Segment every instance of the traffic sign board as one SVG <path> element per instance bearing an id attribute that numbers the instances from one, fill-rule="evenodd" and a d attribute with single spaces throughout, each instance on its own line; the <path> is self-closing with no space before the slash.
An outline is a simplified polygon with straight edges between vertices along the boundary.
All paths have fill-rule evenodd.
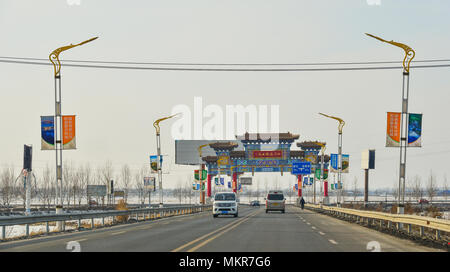
<path id="1" fill-rule="evenodd" d="M 292 174 L 297 175 L 301 175 L 310 174 L 311 172 L 311 162 L 293 162 L 292 167 Z"/>

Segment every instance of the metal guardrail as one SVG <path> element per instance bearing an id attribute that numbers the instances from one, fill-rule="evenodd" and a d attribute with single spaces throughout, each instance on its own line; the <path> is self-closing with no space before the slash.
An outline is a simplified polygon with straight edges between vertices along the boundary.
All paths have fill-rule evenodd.
<path id="1" fill-rule="evenodd" d="M 46 233 L 50 233 L 49 222 L 62 222 L 63 227 L 62 231 L 65 231 L 65 221 L 74 221 L 78 220 L 78 229 L 82 229 L 82 220 L 91 219 L 91 229 L 95 228 L 94 219 L 98 218 L 102 218 L 102 226 L 105 226 L 104 219 L 112 216 L 114 224 L 117 216 L 126 216 L 133 217 L 138 221 L 141 216 L 143 220 L 161 218 L 170 216 L 187 214 L 205 211 L 211 209 L 213 205 L 182 205 L 180 206 L 157 208 L 145 208 L 125 210 L 104 211 L 98 212 L 67 213 L 61 214 L 34 215 L 28 216 L 16 216 L 0 217 L 0 225 L 1 229 L 0 236 L 0 240 L 6 240 L 6 226 L 22 225 L 26 225 L 26 236 L 29 237 L 29 225 L 39 223 L 46 223 Z"/>
<path id="2" fill-rule="evenodd" d="M 392 223 L 397 224 L 397 229 L 401 229 L 404 224 L 408 226 L 407 230 L 410 235 L 412 231 L 412 226 L 420 226 L 420 235 L 424 236 L 424 228 L 428 228 L 436 231 L 436 239 L 439 240 L 441 235 L 440 231 L 450 233 L 450 220 L 440 219 L 415 215 L 399 214 L 389 214 L 380 212 L 366 211 L 344 208 L 343 208 L 312 204 L 305 204 L 305 206 L 313 209 L 325 211 L 335 215 L 347 217 L 353 217 L 358 222 L 362 222 L 367 221 L 368 225 L 373 224 L 373 220 L 378 220 L 381 227 L 387 222 L 388 227 L 391 227 Z"/>

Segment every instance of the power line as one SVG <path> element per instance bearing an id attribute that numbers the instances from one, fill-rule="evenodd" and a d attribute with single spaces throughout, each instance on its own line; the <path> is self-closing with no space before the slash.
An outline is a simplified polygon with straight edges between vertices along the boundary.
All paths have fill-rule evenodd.
<path id="1" fill-rule="evenodd" d="M 337 68 L 333 67 L 321 68 L 260 68 L 256 69 L 238 68 L 184 68 L 176 67 L 178 68 L 164 67 L 149 67 L 127 66 L 98 65 L 69 64 L 62 64 L 62 66 L 69 67 L 98 68 L 96 69 L 112 69 L 135 70 L 144 70 L 167 71 L 185 71 L 228 72 L 293 72 L 336 71 L 346 71 L 369 70 L 381 70 L 402 69 L 402 66 L 389 66 L 367 67 L 347 67 Z M 50 63 L 36 62 L 28 61 L 0 60 L 0 63 L 26 64 L 29 65 L 45 65 L 43 66 L 53 65 Z M 440 65 L 420 65 L 412 66 L 409 68 L 439 68 L 450 67 L 450 64 L 442 64 Z"/>
<path id="2" fill-rule="evenodd" d="M 106 61 L 84 60 L 73 60 L 67 59 L 69 60 L 60 60 L 64 62 L 87 63 L 117 64 L 151 65 L 166 65 L 189 66 L 310 66 L 333 65 L 360 65 L 383 64 L 395 64 L 393 63 L 401 64 L 401 61 L 376 61 L 354 62 L 326 62 L 304 63 L 200 63 L 178 62 L 142 62 L 120 61 Z M 1 59 L 24 60 L 31 61 L 49 61 L 49 59 L 35 58 L 20 57 L 0 56 Z M 418 60 L 411 62 L 414 63 L 442 62 L 449 62 L 450 59 L 430 59 L 428 60 Z"/>

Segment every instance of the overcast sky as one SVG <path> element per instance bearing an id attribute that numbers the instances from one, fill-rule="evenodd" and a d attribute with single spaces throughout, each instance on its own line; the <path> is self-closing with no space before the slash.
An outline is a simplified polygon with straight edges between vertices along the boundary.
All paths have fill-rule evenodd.
<path id="1" fill-rule="evenodd" d="M 259 63 L 293 63 L 355 61 L 402 61 L 403 50 L 367 37 L 365 32 L 407 44 L 416 51 L 416 60 L 449 59 L 450 37 L 450 1 L 382 0 L 380 5 L 369 5 L 367 0 L 317 0 L 313 1 L 287 0 L 172 0 L 149 1 L 80 0 L 80 5 L 69 5 L 67 0 L 43 1 L 0 0 L 0 56 L 47 58 L 50 52 L 59 47 L 98 36 L 98 40 L 62 53 L 60 59 L 151 62 Z M 376 169 L 370 172 L 370 188 L 392 187 L 398 180 L 399 149 L 385 147 L 386 111 L 401 111 L 402 70 L 341 71 L 319 72 L 209 72 L 122 70 L 62 67 L 62 114 L 77 114 L 77 150 L 65 151 L 63 158 L 78 164 L 88 162 L 97 167 L 109 159 L 118 170 L 125 162 L 134 170 L 149 164 L 149 155 L 156 153 L 156 142 L 153 121 L 169 114 L 174 106 L 184 104 L 192 108 L 195 96 L 202 97 L 204 105 L 217 104 L 225 109 L 225 105 L 280 105 L 280 131 L 300 134 L 300 140 L 319 140 L 327 142 L 327 152 L 337 153 L 337 122 L 320 116 L 318 111 L 343 118 L 346 123 L 343 134 L 343 153 L 350 154 L 350 173 L 345 175 L 349 183 L 356 176 L 363 187 L 363 172 L 360 168 L 361 150 L 376 148 Z M 17 172 L 22 168 L 23 144 L 34 144 L 33 170 L 39 174 L 47 164 L 55 165 L 55 152 L 40 150 L 40 115 L 54 115 L 54 91 L 53 66 L 44 66 L 0 63 L 0 118 L 2 126 L 0 153 L 0 165 L 13 164 Z M 450 99 L 450 68 L 411 69 L 409 112 L 423 113 L 423 148 L 408 148 L 407 178 L 419 175 L 424 180 L 433 172 L 441 183 L 448 171 L 448 158 L 450 154 L 450 124 L 447 106 Z M 194 168 L 174 166 L 172 161 L 170 172 L 164 179 L 167 188 L 175 186 L 178 180 L 185 180 Z M 174 141 L 170 134 L 171 120 L 162 123 L 162 151 L 174 160 Z M 286 175 L 282 178 L 283 186 L 294 184 L 295 176 Z"/>

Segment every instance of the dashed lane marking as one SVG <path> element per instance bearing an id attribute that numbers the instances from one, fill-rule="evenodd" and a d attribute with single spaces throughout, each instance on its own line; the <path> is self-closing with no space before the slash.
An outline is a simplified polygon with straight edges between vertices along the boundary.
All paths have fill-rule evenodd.
<path id="1" fill-rule="evenodd" d="M 111 233 L 111 235 L 116 235 L 127 232 L 125 231 L 121 231 L 117 232 Z"/>
<path id="2" fill-rule="evenodd" d="M 329 239 L 329 242 L 333 244 L 338 244 L 336 241 Z"/>

